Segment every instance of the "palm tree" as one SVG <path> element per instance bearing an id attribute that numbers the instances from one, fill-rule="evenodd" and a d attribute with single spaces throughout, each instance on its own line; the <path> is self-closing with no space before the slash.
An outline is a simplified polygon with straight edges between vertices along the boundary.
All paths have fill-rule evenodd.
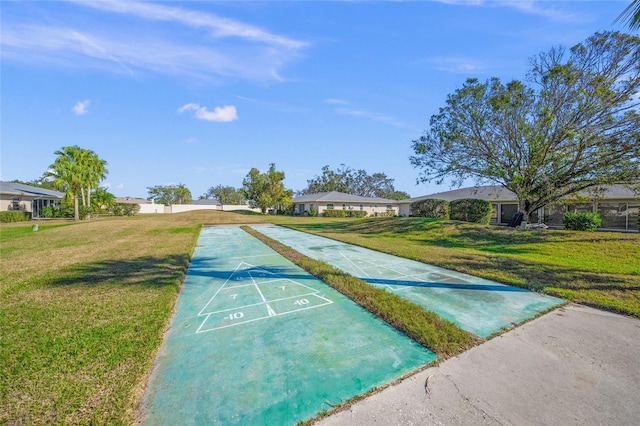
<path id="1" fill-rule="evenodd" d="M 62 148 L 54 153 L 58 156 L 45 175 L 53 179 L 54 186 L 65 191 L 69 197 L 73 199 L 74 207 L 74 220 L 80 220 L 79 207 L 79 194 L 82 199 L 83 207 L 88 208 L 90 205 L 91 188 L 97 188 L 100 182 L 107 175 L 106 161 L 100 159 L 94 151 L 81 148 L 76 145 Z M 85 188 L 87 189 L 85 198 Z"/>
<path id="2" fill-rule="evenodd" d="M 85 150 L 83 161 L 86 168 L 86 172 L 85 181 L 87 197 L 85 206 L 91 207 L 91 192 L 93 188 L 97 188 L 100 183 L 106 176 L 108 172 L 106 168 L 107 162 L 99 158 L 95 152 L 91 150 Z"/>
<path id="3" fill-rule="evenodd" d="M 629 24 L 629 29 L 634 30 L 640 29 L 640 0 L 633 0 L 628 6 L 616 20 L 616 22 L 621 19 L 625 20 Z"/>
<path id="4" fill-rule="evenodd" d="M 74 209 L 74 221 L 80 221 L 78 199 L 78 194 L 81 190 L 83 183 L 84 169 L 82 165 L 82 160 L 83 150 L 78 145 L 65 147 L 53 153 L 58 156 L 53 164 L 49 166 L 49 170 L 44 174 L 48 177 L 52 178 L 52 182 L 55 187 L 66 192 L 67 195 L 73 199 Z"/>

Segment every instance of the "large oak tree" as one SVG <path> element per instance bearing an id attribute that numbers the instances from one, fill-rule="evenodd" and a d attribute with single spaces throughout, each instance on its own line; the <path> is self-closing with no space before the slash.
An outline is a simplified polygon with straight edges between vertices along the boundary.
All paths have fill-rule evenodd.
<path id="1" fill-rule="evenodd" d="M 516 80 L 504 84 L 496 77 L 484 83 L 472 78 L 447 98 L 446 106 L 430 119 L 430 128 L 418 139 L 413 141 L 414 154 L 409 160 L 421 171 L 418 180 L 424 182 L 435 180 L 439 183 L 448 178 L 457 186 L 470 177 L 478 183 L 495 183 L 515 192 L 526 221 L 533 211 L 582 190 L 609 184 L 638 182 L 640 178 L 640 115 L 638 110 L 640 85 L 640 38 L 616 32 L 597 33 L 568 51 L 562 48 L 554 48 L 531 59 L 531 66 L 526 83 Z"/>

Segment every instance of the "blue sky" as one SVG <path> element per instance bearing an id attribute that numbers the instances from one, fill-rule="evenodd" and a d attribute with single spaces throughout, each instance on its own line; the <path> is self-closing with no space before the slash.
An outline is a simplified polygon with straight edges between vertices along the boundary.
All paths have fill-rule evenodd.
<path id="1" fill-rule="evenodd" d="M 428 128 L 429 119 L 467 78 L 525 79 L 529 58 L 556 45 L 570 47 L 598 31 L 627 30 L 623 23 L 613 23 L 630 1 L 435 1 L 409 2 L 311 1 L 159 2 L 79 1 L 1 1 L 1 180 L 32 180 L 38 178 L 55 159 L 54 151 L 72 144 L 93 150 L 108 163 L 109 175 L 104 183 L 115 196 L 148 197 L 146 187 L 184 183 L 196 198 L 214 185 L 239 187 L 251 167 L 266 171 L 271 163 L 286 174 L 285 187 L 299 191 L 327 165 L 334 170 L 342 164 L 371 173 L 382 172 L 394 180 L 396 189 L 417 196 L 448 190 L 449 185 L 415 184 L 419 172 L 410 165 L 411 143 Z"/>

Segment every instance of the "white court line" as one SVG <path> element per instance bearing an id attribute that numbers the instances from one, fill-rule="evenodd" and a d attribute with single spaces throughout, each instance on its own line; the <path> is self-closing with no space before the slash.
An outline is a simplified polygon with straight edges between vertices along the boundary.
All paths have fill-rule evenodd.
<path id="1" fill-rule="evenodd" d="M 270 315 L 252 319 L 220 327 L 217 327 L 200 331 L 209 318 L 213 313 L 208 315 L 195 333 L 196 334 L 208 332 L 240 325 L 245 324 L 252 322 L 263 320 L 270 318 L 289 314 L 291 313 L 303 311 L 320 307 L 328 305 L 334 303 L 327 299 L 322 296 L 316 296 L 326 301 L 326 303 L 321 304 L 298 309 L 281 313 L 275 313 L 275 315 Z"/>
<path id="2" fill-rule="evenodd" d="M 218 294 L 226 285 L 227 283 L 231 278 L 238 270 L 242 265 L 244 263 L 239 263 L 232 273 L 223 284 L 209 300 L 201 310 L 198 315 L 199 316 L 203 315 L 202 314 L 202 313 Z"/>
<path id="3" fill-rule="evenodd" d="M 300 294 L 297 295 L 284 297 L 276 299 L 271 299 L 267 301 L 251 304 L 241 305 L 234 307 L 205 313 L 208 315 L 238 310 L 245 308 L 263 305 L 267 303 L 270 303 L 299 298 L 306 296 L 313 296 L 321 298 L 330 302 L 329 300 L 323 297 L 316 294 L 318 291 L 313 292 Z"/>
<path id="4" fill-rule="evenodd" d="M 342 252 L 339 252 L 340 255 L 345 259 L 352 265 L 354 269 L 359 270 L 361 274 L 362 274 L 366 277 L 368 277 L 368 275 L 360 268 L 348 257 Z"/>
<path id="5" fill-rule="evenodd" d="M 258 286 L 251 272 L 252 271 L 249 271 L 249 275 L 251 278 L 253 282 L 253 284 L 258 292 L 264 303 L 265 301 L 266 303 L 266 299 L 261 291 Z"/>

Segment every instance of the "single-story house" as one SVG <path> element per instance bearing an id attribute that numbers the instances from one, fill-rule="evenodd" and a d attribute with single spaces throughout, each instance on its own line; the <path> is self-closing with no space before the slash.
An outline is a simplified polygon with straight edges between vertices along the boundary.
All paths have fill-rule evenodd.
<path id="1" fill-rule="evenodd" d="M 41 216 L 42 209 L 46 207 L 53 207 L 59 205 L 65 194 L 61 192 L 32 186 L 23 184 L 4 181 L 0 183 L 0 211 L 23 211 L 31 213 L 32 218 L 37 218 Z"/>
<path id="2" fill-rule="evenodd" d="M 314 210 L 318 215 L 322 215 L 324 211 L 336 209 L 341 210 L 348 210 L 365 211 L 368 216 L 377 216 L 398 215 L 400 211 L 400 205 L 398 201 L 384 198 L 372 197 L 365 197 L 343 193 L 336 191 L 308 194 L 293 198 L 294 210 L 294 214 L 299 215 L 310 214 Z"/>
<path id="3" fill-rule="evenodd" d="M 546 206 L 533 213 L 530 219 L 532 223 L 542 222 L 549 226 L 556 227 L 563 227 L 563 215 L 567 212 L 590 212 L 599 213 L 603 219 L 601 229 L 638 231 L 638 215 L 640 207 L 640 196 L 627 186 L 623 185 L 612 185 L 604 188 L 604 190 L 595 197 L 585 190 L 577 195 L 583 200 L 578 201 L 570 200 Z M 411 216 L 411 203 L 426 199 L 441 199 L 449 201 L 469 198 L 487 200 L 493 204 L 492 224 L 506 225 L 510 219 L 518 210 L 518 203 L 514 193 L 500 186 L 478 186 L 458 189 L 400 201 L 400 216 Z"/>

